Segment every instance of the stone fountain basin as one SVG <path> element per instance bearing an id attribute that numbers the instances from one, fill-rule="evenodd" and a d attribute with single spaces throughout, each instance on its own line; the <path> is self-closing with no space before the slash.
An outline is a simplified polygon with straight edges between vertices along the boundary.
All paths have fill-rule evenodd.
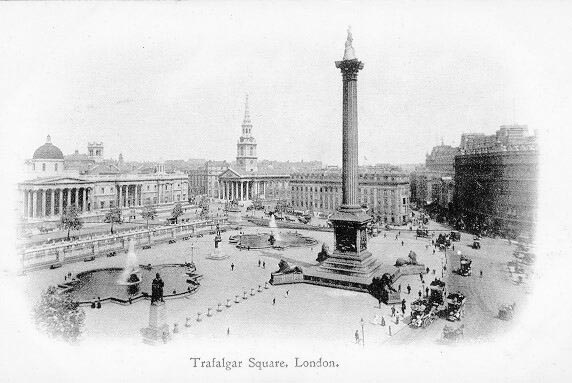
<path id="1" fill-rule="evenodd" d="M 151 296 L 151 285 L 156 273 L 159 273 L 165 284 L 164 289 L 165 294 L 171 294 L 174 290 L 178 294 L 186 291 L 190 285 L 187 282 L 189 270 L 185 264 L 161 264 L 163 265 L 144 266 L 139 269 L 138 274 L 140 281 L 131 283 L 121 284 L 117 282 L 120 278 L 123 272 L 123 268 L 102 268 L 85 271 L 76 275 L 76 281 L 71 288 L 65 290 L 73 296 L 76 301 L 83 302 L 89 302 L 98 297 L 105 298 L 114 298 L 117 300 L 126 301 L 130 298 L 134 299 L 143 295 Z"/>

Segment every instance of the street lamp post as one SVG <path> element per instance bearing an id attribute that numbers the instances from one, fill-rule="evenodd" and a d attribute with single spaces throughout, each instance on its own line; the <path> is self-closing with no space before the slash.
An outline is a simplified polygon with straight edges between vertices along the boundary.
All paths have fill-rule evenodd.
<path id="1" fill-rule="evenodd" d="M 362 317 L 360 323 L 361 321 L 362 335 L 362 347 L 365 347 L 365 343 L 364 328 L 364 320 Z"/>

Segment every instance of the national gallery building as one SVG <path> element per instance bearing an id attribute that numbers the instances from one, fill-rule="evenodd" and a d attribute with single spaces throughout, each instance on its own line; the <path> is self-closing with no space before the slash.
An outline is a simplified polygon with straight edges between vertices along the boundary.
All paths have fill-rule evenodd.
<path id="1" fill-rule="evenodd" d="M 35 151 L 31 160 L 26 161 L 28 180 L 20 183 L 18 187 L 21 197 L 19 210 L 23 218 L 29 221 L 43 220 L 59 216 L 67 206 L 75 206 L 83 213 L 93 213 L 114 207 L 127 208 L 141 206 L 146 204 L 165 205 L 180 201 L 185 203 L 188 199 L 188 176 L 183 173 L 165 173 L 163 166 L 132 168 L 123 163 L 121 154 L 119 161 L 107 160 L 103 158 L 103 143 L 88 143 L 88 154 L 75 153 L 65 157 L 59 148 L 51 143 L 51 139 L 48 135 L 46 143 Z"/>

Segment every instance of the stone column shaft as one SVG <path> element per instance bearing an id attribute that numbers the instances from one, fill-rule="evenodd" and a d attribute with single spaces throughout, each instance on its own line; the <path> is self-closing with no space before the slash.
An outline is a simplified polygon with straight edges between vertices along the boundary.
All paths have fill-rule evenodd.
<path id="1" fill-rule="evenodd" d="M 33 190 L 32 193 L 32 215 L 33 219 L 36 215 L 37 203 L 37 191 Z"/>
<path id="2" fill-rule="evenodd" d="M 55 213 L 55 189 L 51 189 L 50 204 L 49 215 L 54 215 Z"/>

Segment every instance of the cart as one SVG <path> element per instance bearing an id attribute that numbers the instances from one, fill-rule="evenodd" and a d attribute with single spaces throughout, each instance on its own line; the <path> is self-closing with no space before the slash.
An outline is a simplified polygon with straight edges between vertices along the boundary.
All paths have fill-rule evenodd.
<path id="1" fill-rule="evenodd" d="M 465 313 L 465 305 L 466 297 L 462 293 L 458 292 L 456 293 L 452 293 L 448 295 L 447 300 L 447 320 L 452 321 L 456 321 L 461 320 Z"/>

